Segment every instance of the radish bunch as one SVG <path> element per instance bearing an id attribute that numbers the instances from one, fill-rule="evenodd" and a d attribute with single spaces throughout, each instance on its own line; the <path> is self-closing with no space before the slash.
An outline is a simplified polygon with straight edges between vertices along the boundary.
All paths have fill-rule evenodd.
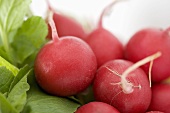
<path id="1" fill-rule="evenodd" d="M 52 12 L 48 19 L 49 25 L 49 36 L 53 39 L 43 46 L 36 57 L 34 69 L 36 78 L 39 85 L 46 92 L 53 95 L 65 97 L 70 96 L 75 96 L 85 91 L 91 85 L 93 88 L 92 92 L 94 97 L 94 102 L 84 103 L 74 113 L 170 113 L 170 103 L 169 105 L 170 97 L 170 84 L 163 84 L 163 81 L 170 76 L 170 71 L 169 67 L 170 63 L 170 29 L 164 30 L 146 28 L 139 31 L 132 36 L 129 41 L 124 47 L 117 37 L 107 30 L 102 25 L 102 19 L 104 16 L 113 6 L 118 0 L 116 0 L 107 6 L 103 11 L 101 15 L 96 29 L 86 35 L 82 29 L 82 27 L 71 21 L 67 18 L 58 14 L 51 8 L 49 8 Z M 67 30 L 73 32 L 68 34 Z M 75 35 L 74 33 L 82 34 L 80 35 Z"/>

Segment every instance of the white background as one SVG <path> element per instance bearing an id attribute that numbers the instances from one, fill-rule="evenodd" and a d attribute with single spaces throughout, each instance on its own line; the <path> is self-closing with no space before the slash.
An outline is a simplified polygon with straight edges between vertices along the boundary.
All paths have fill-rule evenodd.
<path id="1" fill-rule="evenodd" d="M 170 0 L 124 0 L 124 2 L 120 2 L 115 5 L 112 9 L 112 13 L 108 16 L 104 18 L 103 23 L 104 27 L 110 31 L 118 37 L 120 41 L 125 44 L 134 33 L 143 28 L 149 27 L 165 29 L 170 26 Z M 49 0 L 51 4 L 51 6 L 57 10 L 65 12 L 73 16 L 82 22 L 86 22 L 88 21 L 93 26 L 95 26 L 102 11 L 109 3 L 113 2 L 113 0 Z M 45 16 L 47 10 L 47 6 L 45 0 L 32 0 L 31 8 L 34 14 L 39 16 L 46 17 Z"/>

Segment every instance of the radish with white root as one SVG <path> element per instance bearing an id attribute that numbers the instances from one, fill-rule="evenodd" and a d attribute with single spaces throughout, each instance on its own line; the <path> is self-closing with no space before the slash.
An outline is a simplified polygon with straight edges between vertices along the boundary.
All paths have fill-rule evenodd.
<path id="1" fill-rule="evenodd" d="M 149 55 L 154 53 L 157 51 L 161 51 L 162 55 L 162 57 L 158 59 L 156 59 L 153 65 L 152 74 L 152 82 L 160 82 L 164 80 L 170 76 L 170 71 L 169 67 L 170 63 L 170 28 L 166 30 L 154 29 L 155 28 L 149 29 L 143 29 L 134 34 L 127 44 L 126 46 L 125 53 L 125 58 L 133 62 L 136 62 L 144 58 Z M 149 68 L 149 64 L 146 64 L 143 66 L 142 67 L 147 74 Z"/>
<path id="2" fill-rule="evenodd" d="M 152 88 L 152 97 L 151 102 L 149 108 L 149 110 L 161 111 L 165 113 L 170 113 L 170 84 L 166 84 L 161 83 L 157 84 L 154 84 Z"/>
<path id="3" fill-rule="evenodd" d="M 50 24 L 52 28 L 52 37 L 53 39 L 42 47 L 37 56 L 35 61 L 35 65 L 34 67 L 36 79 L 39 85 L 47 92 L 54 95 L 61 96 L 67 96 L 74 95 L 84 90 L 90 85 L 93 80 L 97 67 L 97 63 L 96 58 L 92 50 L 88 44 L 79 38 L 71 36 L 67 36 L 60 38 L 59 39 L 51 14 Z"/>
<path id="4" fill-rule="evenodd" d="M 161 56 L 161 52 L 158 52 L 154 54 L 149 56 L 142 60 L 134 64 L 131 62 L 126 60 L 120 59 L 110 61 L 101 66 L 98 70 L 95 76 L 94 82 L 93 84 L 94 96 L 97 101 L 101 101 L 110 104 L 120 111 L 122 113 L 144 113 L 148 109 L 151 99 L 151 90 L 148 78 L 144 71 L 140 68 L 139 67 L 149 62 L 153 63 L 153 60 Z M 150 69 L 149 73 L 151 71 L 151 67 Z"/>
<path id="5" fill-rule="evenodd" d="M 77 109 L 78 110 L 74 113 L 120 113 L 117 109 L 110 105 L 106 103 L 102 102 L 90 102 L 86 104 Z"/>
<path id="6" fill-rule="evenodd" d="M 49 12 L 53 11 L 52 12 L 54 13 L 53 18 L 55 25 L 57 29 L 58 35 L 59 37 L 66 36 L 74 36 L 80 38 L 84 40 L 84 38 L 85 38 L 87 34 L 83 27 L 79 22 L 72 18 L 67 16 L 64 14 L 58 12 L 54 10 L 51 6 L 49 2 L 49 0 L 46 0 L 48 7 Z M 52 31 L 50 26 L 48 24 L 48 34 L 47 38 L 52 39 Z M 46 18 L 49 18 L 49 14 L 48 17 Z"/>
<path id="7" fill-rule="evenodd" d="M 98 67 L 99 67 L 103 64 L 110 60 L 118 59 L 119 58 L 123 58 L 123 47 L 122 43 L 118 40 L 116 36 L 115 36 L 110 32 L 103 27 L 102 22 L 103 18 L 111 9 L 113 5 L 119 1 L 119 0 L 116 0 L 115 1 L 108 5 L 103 11 L 100 17 L 97 28 L 93 31 L 87 36 L 85 41 L 88 43 L 94 52 L 97 58 Z M 120 1 L 124 1 L 122 0 L 120 0 Z"/>

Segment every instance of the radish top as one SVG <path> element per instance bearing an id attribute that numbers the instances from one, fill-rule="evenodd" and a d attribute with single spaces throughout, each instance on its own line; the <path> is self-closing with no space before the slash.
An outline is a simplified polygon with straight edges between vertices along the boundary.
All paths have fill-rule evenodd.
<path id="1" fill-rule="evenodd" d="M 51 10 L 50 15 L 48 20 L 50 25 L 50 26 L 52 30 L 52 40 L 54 41 L 58 41 L 59 39 L 59 38 L 56 27 L 55 28 L 55 24 L 52 17 L 53 17 L 53 12 Z"/>
<path id="2" fill-rule="evenodd" d="M 56 11 L 50 4 L 49 0 L 46 0 L 47 5 L 48 7 L 47 14 L 47 19 L 48 19 L 50 15 L 48 14 L 49 12 L 53 12 L 54 13 L 53 18 L 54 22 L 58 32 L 58 36 L 60 37 L 65 36 L 74 36 L 80 38 L 84 40 L 84 38 L 85 38 L 87 34 L 85 30 L 81 24 L 75 19 L 73 18 L 75 17 L 72 18 L 67 15 L 64 15 L 66 14 L 56 12 Z M 50 40 L 51 38 L 51 30 L 49 27 L 49 35 L 47 36 Z"/>
<path id="3" fill-rule="evenodd" d="M 164 34 L 168 35 L 169 38 L 170 36 L 170 27 L 168 28 L 164 31 Z"/>
<path id="4" fill-rule="evenodd" d="M 54 10 L 51 6 L 49 0 L 46 0 L 47 6 L 49 10 L 54 12 Z"/>
<path id="5" fill-rule="evenodd" d="M 104 16 L 109 15 L 110 15 L 111 11 L 112 13 L 112 7 L 118 2 L 123 1 L 125 0 L 114 0 L 114 1 L 104 8 L 99 18 L 98 27 L 100 27 L 98 28 L 103 27 L 103 21 L 102 23 Z"/>

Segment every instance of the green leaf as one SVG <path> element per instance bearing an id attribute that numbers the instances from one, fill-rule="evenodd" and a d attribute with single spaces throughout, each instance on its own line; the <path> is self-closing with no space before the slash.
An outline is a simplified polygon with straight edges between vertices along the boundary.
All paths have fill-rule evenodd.
<path id="1" fill-rule="evenodd" d="M 0 56 L 4 58 L 4 59 L 8 59 L 8 56 L 3 47 L 2 45 L 0 48 Z"/>
<path id="2" fill-rule="evenodd" d="M 0 95 L 0 113 L 20 113 L 18 112 L 17 111 L 10 103 L 4 96 L 1 92 Z"/>
<path id="3" fill-rule="evenodd" d="M 18 73 L 19 69 L 11 64 L 3 58 L 0 56 L 0 67 L 3 66 L 4 66 L 14 74 L 15 77 L 17 73 Z"/>
<path id="4" fill-rule="evenodd" d="M 10 86 L 10 90 L 8 91 L 11 91 L 16 84 L 25 76 L 27 75 L 27 74 L 30 70 L 30 69 L 27 65 L 25 66 L 19 70 L 18 74 L 17 75 L 12 82 Z"/>
<path id="5" fill-rule="evenodd" d="M 31 85 L 31 89 L 28 92 L 28 100 L 25 106 L 23 111 L 21 112 L 24 113 L 74 113 L 76 110 L 80 105 L 77 103 L 71 100 L 72 99 L 65 98 L 54 96 L 49 95 L 45 93 L 40 89 L 36 83 L 35 76 L 30 76 L 28 80 L 29 80 L 29 84 Z"/>
<path id="6" fill-rule="evenodd" d="M 0 46 L 2 46 L 2 42 L 1 35 L 0 33 Z"/>
<path id="7" fill-rule="evenodd" d="M 22 24 L 24 17 L 26 14 L 29 7 L 29 5 L 31 2 L 31 0 L 0 0 L 0 12 L 1 10 L 0 17 L 0 28 L 4 29 L 7 33 L 10 31 L 11 31 L 18 28 Z"/>
<path id="8" fill-rule="evenodd" d="M 21 63 L 23 64 L 20 64 L 20 68 L 21 67 L 26 64 L 31 68 L 33 68 L 34 64 L 34 61 L 37 55 L 38 51 L 38 50 L 32 54 Z"/>
<path id="9" fill-rule="evenodd" d="M 28 83 L 27 82 L 27 77 L 31 72 L 32 71 L 27 71 L 27 73 L 26 74 L 22 74 L 26 72 L 23 72 L 24 68 L 23 70 L 19 72 L 19 73 L 16 77 L 16 79 L 14 79 L 14 83 L 13 81 L 12 85 L 16 84 L 12 89 L 8 95 L 7 99 L 8 99 L 11 104 L 16 108 L 18 112 L 21 112 L 24 107 L 25 104 L 27 100 L 27 93 L 26 93 L 29 89 L 30 87 Z M 18 84 L 17 82 L 18 80 Z"/>
<path id="10" fill-rule="evenodd" d="M 68 99 L 60 97 L 51 96 L 39 93 L 39 94 L 32 95 L 31 99 L 30 97 L 29 99 L 30 99 L 27 103 L 25 107 L 25 108 L 22 113 L 74 113 L 79 106 L 80 105 Z"/>
<path id="11" fill-rule="evenodd" d="M 1 93 L 5 93 L 9 91 L 12 80 L 13 82 L 14 77 L 13 73 L 6 68 L 5 66 L 1 66 L 0 69 L 0 91 Z"/>
<path id="12" fill-rule="evenodd" d="M 34 16 L 25 21 L 21 27 L 18 31 L 15 37 L 14 36 L 14 40 L 12 44 L 12 45 L 16 54 L 17 58 L 19 64 L 22 64 L 22 62 L 36 51 L 38 51 L 46 41 L 45 38 L 47 34 L 48 31 L 47 26 L 45 22 L 42 18 L 37 16 Z"/>

